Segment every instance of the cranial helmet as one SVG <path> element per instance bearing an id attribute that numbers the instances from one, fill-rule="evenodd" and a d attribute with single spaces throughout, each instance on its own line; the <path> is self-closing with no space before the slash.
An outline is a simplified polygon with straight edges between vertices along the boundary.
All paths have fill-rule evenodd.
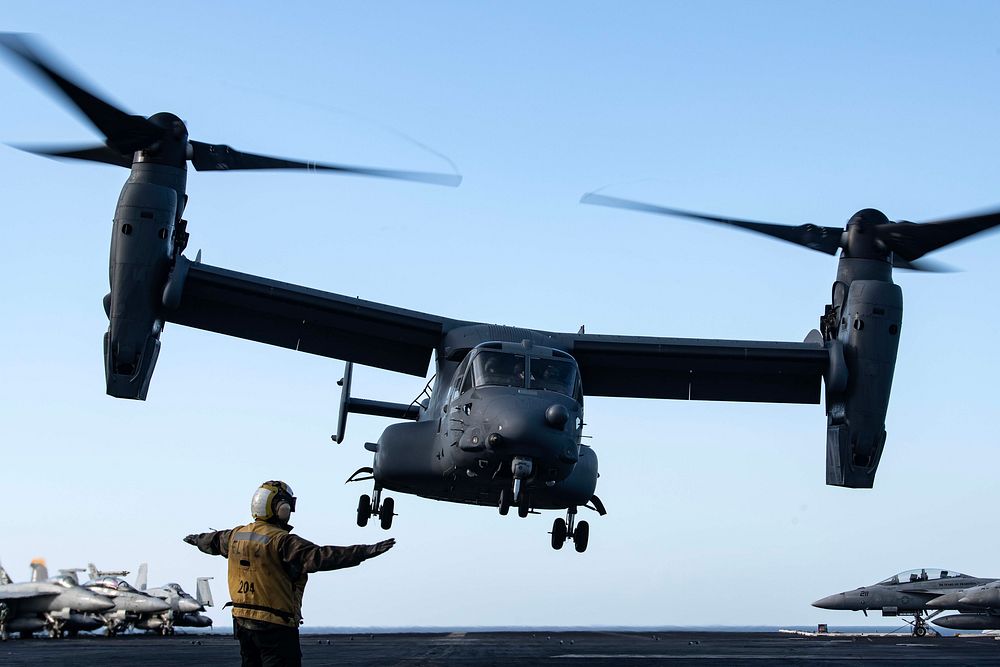
<path id="1" fill-rule="evenodd" d="M 295 510 L 296 500 L 290 486 L 282 481 L 273 480 L 265 482 L 255 491 L 251 503 L 251 513 L 254 519 L 269 521 L 276 518 L 283 522 L 287 522 L 289 514 Z"/>

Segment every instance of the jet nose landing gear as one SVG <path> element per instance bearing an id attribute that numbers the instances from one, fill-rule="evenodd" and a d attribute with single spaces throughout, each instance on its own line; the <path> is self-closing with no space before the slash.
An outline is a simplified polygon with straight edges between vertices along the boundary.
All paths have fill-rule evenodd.
<path id="1" fill-rule="evenodd" d="M 576 522 L 577 507 L 569 507 L 566 519 L 560 518 L 555 518 L 551 534 L 551 544 L 554 549 L 559 550 L 567 540 L 572 540 L 576 551 L 582 553 L 586 550 L 589 540 L 589 523 L 585 521 Z"/>

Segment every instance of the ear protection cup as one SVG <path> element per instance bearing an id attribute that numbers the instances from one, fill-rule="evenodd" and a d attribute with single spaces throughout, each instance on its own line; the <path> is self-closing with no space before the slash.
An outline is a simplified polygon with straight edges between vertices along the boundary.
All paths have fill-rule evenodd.
<path id="1" fill-rule="evenodd" d="M 282 522 L 286 524 L 289 519 L 292 511 L 291 505 L 287 502 L 282 501 L 278 505 L 275 512 L 276 517 Z"/>

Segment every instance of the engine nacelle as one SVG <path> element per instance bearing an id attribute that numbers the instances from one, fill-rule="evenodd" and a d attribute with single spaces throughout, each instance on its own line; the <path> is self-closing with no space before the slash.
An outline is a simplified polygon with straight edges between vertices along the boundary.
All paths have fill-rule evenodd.
<path id="1" fill-rule="evenodd" d="M 158 356 L 163 322 L 159 315 L 163 292 L 174 254 L 174 231 L 178 213 L 178 195 L 174 188 L 135 180 L 132 176 L 123 188 L 116 210 L 113 226 L 109 268 L 111 291 L 104 302 L 110 322 L 104 341 L 107 394 L 120 398 L 145 399 L 152 373 Z"/>
<path id="2" fill-rule="evenodd" d="M 831 367 L 827 385 L 827 484 L 855 488 L 871 488 L 886 439 L 885 422 L 898 348 L 902 314 L 902 295 L 900 287 L 892 283 L 887 270 L 884 279 L 864 279 L 842 280 L 866 265 L 872 260 L 842 259 L 839 279 L 834 288 L 834 304 L 830 314 L 836 316 L 836 325 L 825 332 L 831 352 Z M 829 378 L 845 376 L 847 381 L 831 382 Z"/>

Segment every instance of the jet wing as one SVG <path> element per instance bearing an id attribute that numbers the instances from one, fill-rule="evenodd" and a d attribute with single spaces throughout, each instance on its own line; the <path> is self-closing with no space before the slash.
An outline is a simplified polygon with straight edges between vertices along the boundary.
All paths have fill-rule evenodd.
<path id="1" fill-rule="evenodd" d="M 441 339 L 443 331 L 457 323 L 448 319 L 232 271 L 195 262 L 188 262 L 178 302 L 162 311 L 166 321 L 318 355 L 418 376 L 426 375 L 432 352 Z"/>
<path id="2" fill-rule="evenodd" d="M 574 337 L 571 352 L 579 363 L 585 395 L 646 398 L 819 404 L 822 377 L 829 363 L 829 352 L 821 342 L 764 342 L 579 334 Z"/>

